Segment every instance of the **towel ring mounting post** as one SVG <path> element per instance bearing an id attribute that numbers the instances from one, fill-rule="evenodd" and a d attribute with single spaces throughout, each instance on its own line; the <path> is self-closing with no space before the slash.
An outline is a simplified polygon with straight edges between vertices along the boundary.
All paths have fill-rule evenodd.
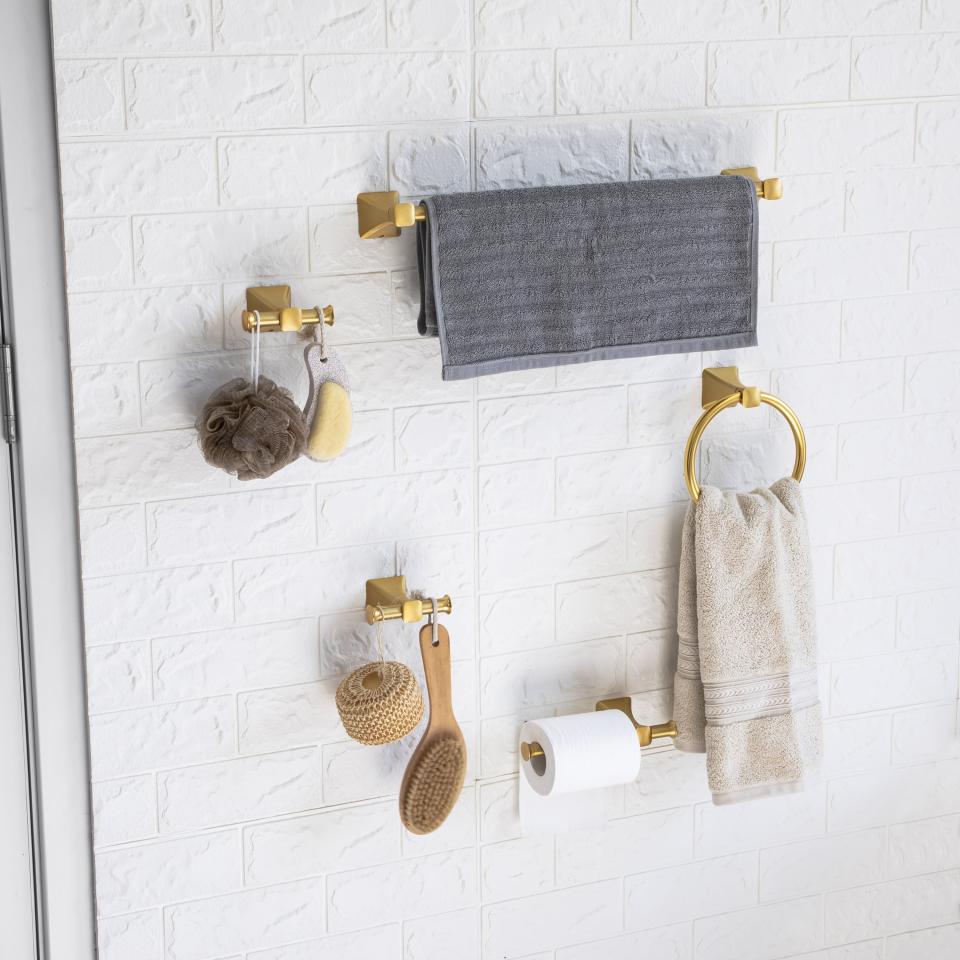
<path id="1" fill-rule="evenodd" d="M 711 421 L 722 411 L 738 404 L 748 408 L 766 404 L 777 410 L 788 422 L 795 440 L 796 454 L 792 476 L 798 482 L 802 479 L 806 462 L 806 439 L 801 423 L 792 409 L 776 396 L 763 392 L 758 387 L 742 385 L 737 367 L 704 368 L 702 378 L 702 405 L 705 411 L 696 422 L 686 443 L 684 455 L 684 477 L 691 499 L 695 502 L 699 499 L 701 491 L 696 475 L 696 455 L 702 435 Z"/>
<path id="2" fill-rule="evenodd" d="M 361 239 L 394 238 L 399 236 L 402 229 L 427 219 L 427 211 L 424 203 L 401 202 L 398 191 L 359 192 L 357 199 L 358 233 Z M 783 185 L 780 177 L 761 179 L 755 166 L 723 169 L 721 175 L 741 176 L 753 182 L 758 199 L 777 200 L 783 197 Z"/>

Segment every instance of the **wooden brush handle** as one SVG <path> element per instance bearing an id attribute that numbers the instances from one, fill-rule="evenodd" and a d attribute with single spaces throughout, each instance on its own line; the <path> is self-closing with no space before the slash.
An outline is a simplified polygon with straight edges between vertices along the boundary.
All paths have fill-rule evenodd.
<path id="1" fill-rule="evenodd" d="M 429 624 L 420 629 L 419 639 L 430 707 L 429 729 L 434 729 L 438 724 L 446 726 L 457 726 L 452 705 L 451 675 L 449 634 L 441 624 L 437 626 L 437 646 L 432 645 L 433 627 Z"/>

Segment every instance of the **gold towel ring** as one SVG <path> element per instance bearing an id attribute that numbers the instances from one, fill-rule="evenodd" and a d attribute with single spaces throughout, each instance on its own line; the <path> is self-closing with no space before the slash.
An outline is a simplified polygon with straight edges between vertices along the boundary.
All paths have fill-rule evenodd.
<path id="1" fill-rule="evenodd" d="M 700 497 L 701 489 L 696 476 L 696 454 L 702 435 L 711 421 L 722 411 L 740 403 L 747 407 L 754 407 L 764 404 L 770 405 L 784 416 L 791 429 L 796 447 L 796 454 L 792 477 L 799 482 L 803 476 L 806 460 L 806 442 L 802 425 L 793 410 L 776 396 L 759 391 L 757 387 L 747 387 L 740 383 L 737 367 L 707 369 L 703 371 L 703 400 L 704 412 L 696 422 L 686 443 L 684 455 L 684 477 L 689 494 L 695 503 Z"/>

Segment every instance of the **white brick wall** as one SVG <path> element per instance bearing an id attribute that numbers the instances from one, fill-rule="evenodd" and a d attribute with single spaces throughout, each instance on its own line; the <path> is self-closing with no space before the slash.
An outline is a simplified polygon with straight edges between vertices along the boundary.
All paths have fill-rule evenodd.
<path id="1" fill-rule="evenodd" d="M 960 952 L 960 739 L 957 734 L 960 542 L 960 12 L 948 0 L 157 0 L 53 0 L 88 647 L 87 661 L 101 949 L 104 960 L 636 960 L 953 960 Z M 609 825 L 598 831 L 521 839 L 516 812 L 516 732 L 525 717 L 588 709 L 596 696 L 632 692 L 651 721 L 669 714 L 684 438 L 696 414 L 700 367 L 730 362 L 795 405 L 808 429 L 811 455 L 805 487 L 816 554 L 826 726 L 825 783 L 803 794 L 732 809 L 709 804 L 701 759 L 661 748 L 647 754 L 639 781 L 609 796 Z M 390 187 L 409 197 L 441 191 L 703 174 L 748 162 L 785 177 L 785 199 L 761 206 L 760 345 L 753 350 L 594 364 L 442 384 L 436 342 L 418 340 L 414 237 L 370 243 L 356 239 L 354 193 Z M 332 465 L 302 461 L 270 480 L 244 485 L 205 467 L 191 425 L 207 392 L 247 363 L 238 317 L 246 284 L 292 282 L 296 303 L 334 302 L 356 410 L 351 449 Z M 434 835 L 418 839 L 401 831 L 394 799 L 412 743 L 370 749 L 346 740 L 332 706 L 337 679 L 376 649 L 359 615 L 364 579 L 401 570 L 423 589 L 453 593 L 454 694 L 470 749 L 468 781 L 454 816 Z M 704 442 L 704 472 L 715 481 L 748 485 L 777 477 L 791 460 L 790 438 L 777 419 L 742 410 L 725 416 Z M 265 338 L 264 369 L 302 394 L 306 384 L 295 343 Z M 417 665 L 414 629 L 387 629 L 387 654 Z"/>

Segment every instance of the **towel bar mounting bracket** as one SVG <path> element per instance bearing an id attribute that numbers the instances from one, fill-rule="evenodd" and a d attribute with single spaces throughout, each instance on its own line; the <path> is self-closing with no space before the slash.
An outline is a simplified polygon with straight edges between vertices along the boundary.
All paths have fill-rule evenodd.
<path id="1" fill-rule="evenodd" d="M 426 211 L 422 204 L 415 204 L 411 202 L 401 202 L 398 191 L 361 192 L 357 197 L 358 232 L 361 239 L 392 238 L 399 236 L 402 228 L 413 226 L 416 222 L 426 220 Z"/>

